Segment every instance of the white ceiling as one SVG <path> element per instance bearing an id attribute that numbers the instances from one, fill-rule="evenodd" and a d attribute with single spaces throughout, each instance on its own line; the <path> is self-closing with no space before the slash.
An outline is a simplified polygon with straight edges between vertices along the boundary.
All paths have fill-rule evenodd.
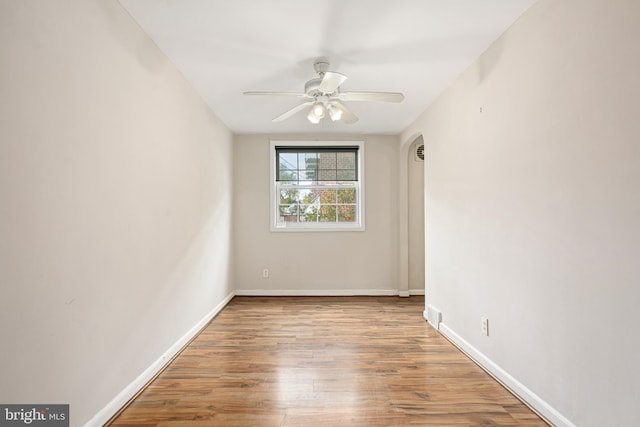
<path id="1" fill-rule="evenodd" d="M 339 133 L 398 134 L 413 122 L 435 98 L 526 10 L 536 0 L 188 0 L 119 0 L 135 20 L 182 72 L 226 125 L 235 133 Z M 315 76 L 312 64 L 320 57 L 329 59 L 332 70 L 347 75 L 348 79 L 341 87 L 342 91 L 388 91 L 405 93 L 405 100 L 401 104 L 349 102 L 348 106 L 361 120 L 350 125 L 325 119 L 318 125 L 310 124 L 304 111 L 283 122 L 271 123 L 272 119 L 301 102 L 298 98 L 244 96 L 243 91 L 259 90 L 303 92 L 304 83 Z"/>

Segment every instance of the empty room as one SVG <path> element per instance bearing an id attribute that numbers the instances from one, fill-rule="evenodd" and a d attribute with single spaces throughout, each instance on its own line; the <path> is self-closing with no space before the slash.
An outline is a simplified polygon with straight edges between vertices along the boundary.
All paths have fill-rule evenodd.
<path id="1" fill-rule="evenodd" d="M 167 0 L 0 0 L 0 425 L 46 426 L 545 426 L 640 426 L 640 335 L 630 329 L 640 322 L 640 108 L 640 25 L 640 3 L 633 0 L 328 0 Z"/>

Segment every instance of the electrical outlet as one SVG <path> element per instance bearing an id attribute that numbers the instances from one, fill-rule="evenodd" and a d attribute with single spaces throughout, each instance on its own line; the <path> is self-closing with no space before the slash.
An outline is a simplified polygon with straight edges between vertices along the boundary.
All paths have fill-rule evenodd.
<path id="1" fill-rule="evenodd" d="M 487 317 L 483 317 L 481 318 L 482 326 L 482 333 L 486 336 L 490 335 L 489 334 L 489 320 Z"/>
<path id="2" fill-rule="evenodd" d="M 269 269 L 266 269 L 266 268 L 262 270 L 262 277 L 265 278 L 269 278 Z"/>

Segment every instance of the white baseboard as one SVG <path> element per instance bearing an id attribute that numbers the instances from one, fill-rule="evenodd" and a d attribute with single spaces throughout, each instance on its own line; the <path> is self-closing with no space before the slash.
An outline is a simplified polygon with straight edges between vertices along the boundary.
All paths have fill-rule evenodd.
<path id="1" fill-rule="evenodd" d="M 494 362 L 474 347 L 442 322 L 438 327 L 440 332 L 470 358 L 513 393 L 540 415 L 555 426 L 560 427 L 576 427 L 574 424 L 549 404 L 534 393 Z"/>
<path id="2" fill-rule="evenodd" d="M 422 289 L 410 289 L 409 292 L 410 295 L 425 295 L 425 290 L 424 288 Z"/>
<path id="3" fill-rule="evenodd" d="M 261 290 L 236 290 L 234 295 L 241 296 L 399 296 L 399 290 L 371 290 L 337 289 L 315 290 Z"/>
<path id="4" fill-rule="evenodd" d="M 162 370 L 165 366 L 182 348 L 206 326 L 208 322 L 216 316 L 229 302 L 235 296 L 232 291 L 225 299 L 206 315 L 184 335 L 176 342 L 159 358 L 154 362 L 133 381 L 127 386 L 101 410 L 86 423 L 83 427 L 91 427 L 102 426 L 112 417 L 158 373 Z"/>

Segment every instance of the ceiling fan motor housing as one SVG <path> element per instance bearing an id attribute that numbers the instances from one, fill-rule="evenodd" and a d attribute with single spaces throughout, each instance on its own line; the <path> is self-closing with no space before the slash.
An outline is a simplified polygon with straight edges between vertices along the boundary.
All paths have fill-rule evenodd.
<path id="1" fill-rule="evenodd" d="M 319 76 L 318 78 L 311 79 L 305 83 L 305 93 L 308 95 L 315 96 L 319 94 L 318 90 L 320 86 L 325 74 L 330 68 L 330 63 L 328 62 L 319 60 L 314 63 L 314 69 Z"/>
<path id="2" fill-rule="evenodd" d="M 314 69 L 322 78 L 322 75 L 328 71 L 329 71 L 330 65 L 328 62 L 322 61 L 318 61 L 314 63 Z"/>
<path id="3" fill-rule="evenodd" d="M 318 93 L 318 89 L 323 79 L 321 77 L 319 78 L 315 78 L 310 80 L 305 83 L 305 93 L 308 95 L 314 96 Z"/>

